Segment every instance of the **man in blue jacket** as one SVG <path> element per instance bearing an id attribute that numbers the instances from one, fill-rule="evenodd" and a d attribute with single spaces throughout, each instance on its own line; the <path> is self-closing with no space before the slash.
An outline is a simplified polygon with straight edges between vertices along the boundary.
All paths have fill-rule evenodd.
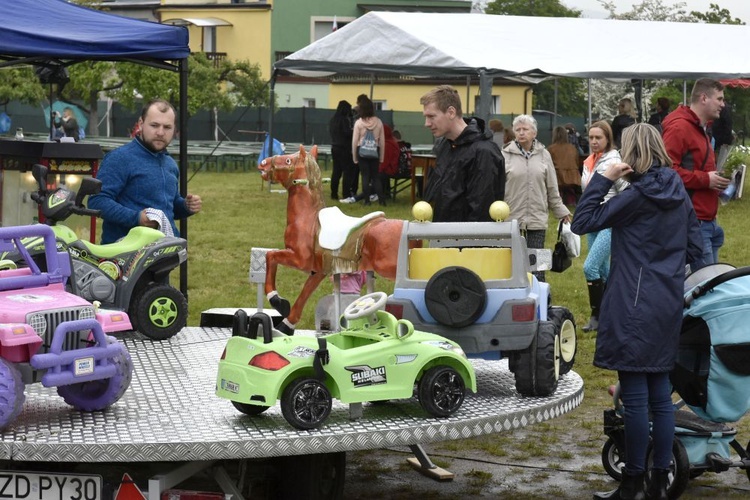
<path id="1" fill-rule="evenodd" d="M 91 197 L 88 204 L 89 208 L 100 210 L 103 221 L 102 244 L 112 243 L 126 235 L 131 228 L 141 225 L 159 229 L 166 234 L 179 235 L 174 219 L 182 219 L 200 211 L 202 203 L 200 196 L 189 194 L 184 199 L 179 193 L 179 167 L 166 150 L 175 135 L 176 113 L 173 106 L 165 100 L 157 99 L 151 101 L 144 106 L 139 122 L 140 131 L 133 141 L 112 151 L 105 156 L 97 176 L 102 183 L 101 193 Z"/>

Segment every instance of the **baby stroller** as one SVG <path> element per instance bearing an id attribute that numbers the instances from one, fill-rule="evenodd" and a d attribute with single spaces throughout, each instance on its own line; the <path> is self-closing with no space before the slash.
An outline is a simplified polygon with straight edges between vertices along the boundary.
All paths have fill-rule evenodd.
<path id="1" fill-rule="evenodd" d="M 670 499 L 678 498 L 686 489 L 689 479 L 697 477 L 706 472 L 723 472 L 734 466 L 745 470 L 750 480 L 750 442 L 744 449 L 735 437 L 738 432 L 725 423 L 738 421 L 750 408 L 750 335 L 746 325 L 750 318 L 750 267 L 736 268 L 726 264 L 716 264 L 701 269 L 687 277 L 685 285 L 685 303 L 677 364 L 670 376 L 673 390 L 681 399 L 675 403 L 676 429 L 668 491 Z M 615 408 L 604 410 L 604 432 L 608 438 L 602 449 L 602 460 L 604 468 L 611 477 L 619 481 L 626 461 L 622 408 L 618 386 L 611 390 Z M 647 464 L 651 464 L 651 447 L 648 448 Z M 732 458 L 730 448 L 739 458 Z"/>

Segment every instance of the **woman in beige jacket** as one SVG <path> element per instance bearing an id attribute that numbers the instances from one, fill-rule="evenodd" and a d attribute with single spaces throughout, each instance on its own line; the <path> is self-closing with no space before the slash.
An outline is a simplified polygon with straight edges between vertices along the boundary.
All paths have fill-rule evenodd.
<path id="1" fill-rule="evenodd" d="M 536 140 L 537 130 L 536 120 L 531 115 L 519 115 L 514 119 L 512 124 L 515 140 L 510 142 L 502 151 L 505 159 L 506 178 L 505 199 L 511 209 L 509 219 L 517 221 L 526 238 L 528 248 L 544 248 L 549 210 L 556 218 L 570 223 L 571 214 L 561 199 L 557 182 L 557 175 L 550 155 L 542 144 Z M 544 280 L 544 273 L 540 272 L 536 274 L 539 280 Z"/>

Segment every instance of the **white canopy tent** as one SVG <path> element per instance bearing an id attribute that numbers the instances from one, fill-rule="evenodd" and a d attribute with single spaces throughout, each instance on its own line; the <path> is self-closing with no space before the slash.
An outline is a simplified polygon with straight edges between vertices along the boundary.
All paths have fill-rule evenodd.
<path id="1" fill-rule="evenodd" d="M 570 18 L 529 17 L 470 14 L 371 12 L 278 62 L 274 67 L 306 75 L 322 75 L 334 73 L 386 73 L 416 76 L 480 76 L 480 90 L 478 116 L 486 118 L 489 114 L 491 79 L 495 77 L 522 77 L 543 78 L 553 76 L 612 79 L 735 78 L 750 77 L 750 58 L 743 57 L 730 48 L 741 50 L 750 43 L 750 26 Z M 717 50 L 717 40 L 721 41 L 722 50 Z"/>
<path id="2" fill-rule="evenodd" d="M 423 76 L 478 75 L 482 70 L 489 77 L 506 76 L 663 79 L 682 78 L 692 79 L 708 76 L 718 78 L 737 78 L 750 76 L 750 59 L 738 56 L 730 47 L 741 49 L 750 43 L 750 26 L 570 18 L 529 17 L 470 14 L 371 12 L 278 62 L 274 67 L 294 71 L 389 73 Z M 716 40 L 721 40 L 722 50 L 717 50 Z"/>

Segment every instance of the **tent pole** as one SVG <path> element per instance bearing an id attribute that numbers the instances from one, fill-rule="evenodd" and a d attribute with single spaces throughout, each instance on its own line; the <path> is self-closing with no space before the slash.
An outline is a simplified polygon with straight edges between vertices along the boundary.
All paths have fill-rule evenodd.
<path id="1" fill-rule="evenodd" d="M 588 96 L 588 126 L 590 129 L 592 122 L 592 112 L 591 89 L 591 78 L 587 78 Z M 585 129 L 584 133 L 588 134 L 588 128 L 584 127 Z"/>
<path id="2" fill-rule="evenodd" d="M 178 66 L 180 86 L 179 123 L 178 129 L 180 134 L 179 149 L 180 191 L 183 197 L 187 196 L 188 166 L 188 128 L 187 124 L 188 116 L 188 59 L 180 59 Z M 188 264 L 187 259 L 180 266 L 180 290 L 185 297 L 188 298 Z M 188 242 L 188 222 L 186 218 L 180 220 L 180 236 Z"/>
<path id="3" fill-rule="evenodd" d="M 687 105 L 687 80 L 683 80 L 683 105 Z"/>
<path id="4" fill-rule="evenodd" d="M 278 70 L 274 67 L 270 82 L 269 105 L 269 113 L 267 142 L 268 146 L 265 150 L 273 156 L 273 120 L 274 116 L 275 94 L 275 86 Z M 269 180 L 268 185 L 269 192 L 270 192 L 272 183 Z"/>
<path id="5" fill-rule="evenodd" d="M 370 75 L 370 88 L 369 97 L 372 102 L 374 95 L 374 85 L 375 75 L 376 74 L 372 73 Z"/>
<path id="6" fill-rule="evenodd" d="M 491 111 L 493 78 L 488 76 L 487 75 L 485 70 L 480 70 L 479 78 L 480 82 L 480 88 L 479 108 L 475 113 L 480 119 L 484 120 L 485 126 L 487 129 L 488 127 Z"/>
<path id="7" fill-rule="evenodd" d="M 554 112 L 552 120 L 552 128 L 556 127 L 557 123 L 556 121 L 558 113 L 558 78 L 554 78 L 554 103 L 553 110 Z"/>
<path id="8" fill-rule="evenodd" d="M 468 115 L 470 112 L 470 97 L 471 85 L 470 76 L 466 76 L 466 103 L 464 112 Z"/>

